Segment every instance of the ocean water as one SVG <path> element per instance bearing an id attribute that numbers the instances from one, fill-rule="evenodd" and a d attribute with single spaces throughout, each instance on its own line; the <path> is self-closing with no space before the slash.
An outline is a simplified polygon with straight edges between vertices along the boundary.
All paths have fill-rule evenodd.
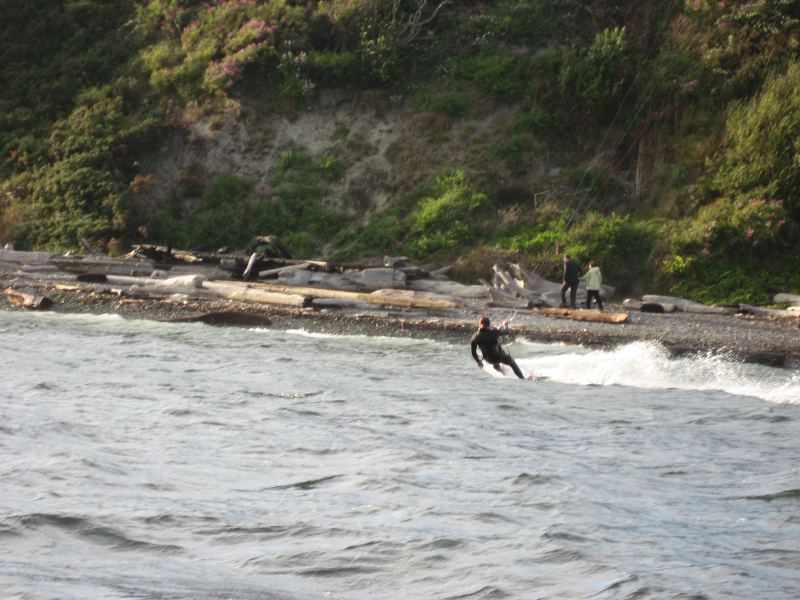
<path id="1" fill-rule="evenodd" d="M 0 597 L 26 599 L 265 599 L 800 598 L 800 372 L 739 363 L 715 354 L 672 359 L 656 344 L 636 343 L 605 352 L 572 346 L 518 342 L 507 347 L 525 368 L 548 379 L 532 382 L 491 378 L 474 365 L 467 345 L 413 339 L 318 335 L 299 330 L 217 328 L 201 324 L 167 324 L 105 316 L 0 312 Z"/>

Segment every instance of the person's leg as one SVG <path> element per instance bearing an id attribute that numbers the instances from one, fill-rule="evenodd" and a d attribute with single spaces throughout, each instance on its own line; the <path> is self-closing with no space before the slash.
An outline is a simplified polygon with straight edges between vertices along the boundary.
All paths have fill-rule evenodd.
<path id="1" fill-rule="evenodd" d="M 574 285 L 570 285 L 570 293 L 571 307 L 573 308 L 577 308 L 576 303 L 577 289 L 578 285 L 576 284 Z"/>
<path id="2" fill-rule="evenodd" d="M 587 288 L 586 304 L 586 308 L 590 310 L 592 303 L 592 301 L 595 295 L 595 291 L 593 290 L 588 290 Z"/>
<path id="3" fill-rule="evenodd" d="M 567 305 L 566 300 L 566 292 L 569 287 L 568 283 L 564 282 L 561 287 L 561 306 L 565 306 Z"/>
<path id="4" fill-rule="evenodd" d="M 507 353 L 503 358 L 502 362 L 507 365 L 510 366 L 518 378 L 525 379 L 524 375 L 519 367 L 516 363 L 514 359 Z"/>
<path id="5" fill-rule="evenodd" d="M 595 292 L 596 299 L 599 307 L 599 310 L 602 311 L 604 310 L 602 299 L 600 295 L 600 291 L 599 290 Z"/>

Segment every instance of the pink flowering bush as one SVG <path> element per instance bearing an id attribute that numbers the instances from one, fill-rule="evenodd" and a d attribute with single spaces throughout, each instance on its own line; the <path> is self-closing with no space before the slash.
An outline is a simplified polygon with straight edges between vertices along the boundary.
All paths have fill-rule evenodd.
<path id="1" fill-rule="evenodd" d="M 230 0 L 218 2 L 168 2 L 164 0 L 153 0 L 148 6 L 154 15 L 159 15 L 160 28 L 175 33 L 171 42 L 164 42 L 143 52 L 144 63 L 151 70 L 151 82 L 161 89 L 171 86 L 183 97 L 196 93 L 198 82 L 205 92 L 211 95 L 226 95 L 245 79 L 248 69 L 265 69 L 264 75 L 267 80 L 279 61 L 278 46 L 291 44 L 293 35 L 301 39 L 305 36 L 303 24 L 305 17 L 303 8 L 285 6 L 280 3 L 260 2 L 253 0 Z"/>

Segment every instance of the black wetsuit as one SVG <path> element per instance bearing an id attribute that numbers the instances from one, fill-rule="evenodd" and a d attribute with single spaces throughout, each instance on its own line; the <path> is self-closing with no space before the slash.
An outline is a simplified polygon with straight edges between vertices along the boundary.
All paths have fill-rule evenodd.
<path id="1" fill-rule="evenodd" d="M 570 304 L 572 308 L 576 308 L 576 301 L 577 291 L 579 284 L 579 280 L 582 270 L 578 264 L 570 259 L 564 263 L 563 283 L 561 289 L 561 302 L 562 306 L 566 306 L 566 292 L 569 288 L 570 294 Z"/>
<path id="2" fill-rule="evenodd" d="M 471 344 L 471 352 L 476 362 L 480 365 L 481 361 L 477 353 L 477 348 L 480 347 L 481 352 L 485 361 L 495 366 L 501 363 L 510 366 L 518 378 L 524 379 L 524 375 L 512 357 L 502 347 L 499 341 L 500 336 L 508 333 L 507 329 L 502 330 L 495 328 L 482 328 L 472 337 Z"/>

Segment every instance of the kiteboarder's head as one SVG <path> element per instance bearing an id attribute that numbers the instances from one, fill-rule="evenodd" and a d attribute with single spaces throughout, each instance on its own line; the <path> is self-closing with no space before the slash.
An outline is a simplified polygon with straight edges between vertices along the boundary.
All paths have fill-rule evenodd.
<path id="1" fill-rule="evenodd" d="M 490 319 L 485 316 L 480 317 L 479 326 L 482 330 L 484 328 L 488 328 L 490 325 Z"/>

